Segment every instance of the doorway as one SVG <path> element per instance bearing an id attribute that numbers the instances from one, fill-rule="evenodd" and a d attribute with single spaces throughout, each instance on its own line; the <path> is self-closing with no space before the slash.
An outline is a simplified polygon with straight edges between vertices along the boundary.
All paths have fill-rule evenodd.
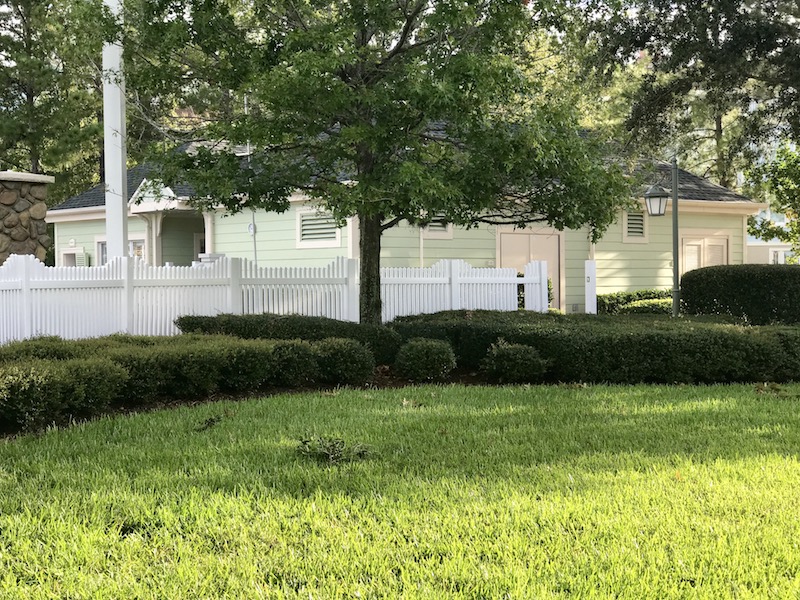
<path id="1" fill-rule="evenodd" d="M 550 307 L 563 309 L 562 304 L 561 266 L 562 252 L 562 234 L 554 230 L 536 230 L 528 231 L 515 229 L 506 231 L 498 230 L 498 243 L 499 267 L 514 268 L 519 272 L 523 271 L 526 264 L 534 260 L 539 261 L 543 260 L 547 262 L 548 278 L 552 284 L 553 300 Z"/>

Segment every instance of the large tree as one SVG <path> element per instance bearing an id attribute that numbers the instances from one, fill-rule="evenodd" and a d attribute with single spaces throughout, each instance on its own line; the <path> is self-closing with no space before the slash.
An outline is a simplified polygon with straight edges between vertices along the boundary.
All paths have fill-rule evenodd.
<path id="1" fill-rule="evenodd" d="M 749 227 L 750 233 L 764 240 L 776 239 L 792 245 L 792 251 L 794 255 L 790 261 L 796 263 L 800 257 L 800 154 L 788 144 L 779 148 L 774 159 L 759 166 L 750 173 L 750 177 L 755 183 L 755 192 L 769 200 L 773 211 L 784 214 L 787 218 L 783 224 L 767 219 L 750 218 Z"/>
<path id="2" fill-rule="evenodd" d="M 57 200 L 82 189 L 96 177 L 99 151 L 102 145 L 102 130 L 97 118 L 102 106 L 99 60 L 102 41 L 101 3 L 90 0 L 13 0 L 0 6 L 0 167 L 56 175 L 56 189 L 51 191 L 51 199 Z"/>
<path id="3" fill-rule="evenodd" d="M 532 75 L 525 52 L 541 8 L 515 0 L 279 0 L 242 3 L 219 0 L 142 0 L 127 15 L 133 27 L 126 43 L 141 80 L 158 98 L 158 105 L 190 108 L 194 126 L 190 136 L 170 132 L 176 144 L 201 140 L 193 152 L 167 152 L 161 158 L 166 182 L 182 180 L 194 185 L 197 206 L 224 206 L 232 212 L 249 207 L 286 211 L 290 194 L 299 189 L 338 218 L 359 217 L 362 321 L 380 322 L 380 253 L 382 232 L 402 221 L 421 225 L 439 217 L 456 224 L 548 222 L 558 228 L 588 226 L 595 238 L 613 221 L 620 206 L 628 201 L 628 187 L 620 169 L 602 158 L 598 142 L 579 129 L 576 110 Z M 246 163 L 234 150 L 245 146 L 253 149 Z M 137 48 L 151 53 L 147 62 L 137 57 Z"/>
<path id="4" fill-rule="evenodd" d="M 800 123 L 796 95 L 800 78 L 798 23 L 795 4 L 784 0 L 693 0 L 686 2 L 671 0 L 594 0 L 577 4 L 583 19 L 581 45 L 588 39 L 592 52 L 592 66 L 600 70 L 628 69 L 633 61 L 647 63 L 648 71 L 633 97 L 626 124 L 634 142 L 644 148 L 667 148 L 677 151 L 692 164 L 722 185 L 736 186 L 736 175 L 751 165 L 764 147 L 774 143 L 791 125 Z"/>

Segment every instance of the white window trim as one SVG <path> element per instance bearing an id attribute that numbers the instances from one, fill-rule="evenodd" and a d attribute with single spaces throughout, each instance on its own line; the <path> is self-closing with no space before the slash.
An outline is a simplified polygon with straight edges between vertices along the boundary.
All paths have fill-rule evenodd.
<path id="1" fill-rule="evenodd" d="M 306 209 L 300 209 L 296 211 L 296 248 L 300 249 L 307 248 L 337 248 L 341 247 L 341 227 L 335 228 L 335 239 L 327 240 L 312 240 L 314 241 L 302 240 L 301 236 L 302 230 L 302 217 L 308 215 L 328 215 L 331 213 L 311 208 Z"/>
<path id="2" fill-rule="evenodd" d="M 107 236 L 105 235 L 100 235 L 94 236 L 94 254 L 92 257 L 93 261 L 96 266 L 102 266 L 99 262 L 100 254 L 99 247 L 99 243 L 107 243 Z M 142 259 L 147 261 L 149 249 L 146 237 L 129 237 L 128 242 L 129 244 L 133 242 L 141 242 L 143 247 L 143 254 Z"/>
<path id="3" fill-rule="evenodd" d="M 646 210 L 641 211 L 637 210 L 632 212 L 641 212 L 643 215 L 643 236 L 628 236 L 628 218 L 629 210 L 623 210 L 622 221 L 622 239 L 623 243 L 640 244 L 644 244 L 649 242 L 649 216 Z"/>

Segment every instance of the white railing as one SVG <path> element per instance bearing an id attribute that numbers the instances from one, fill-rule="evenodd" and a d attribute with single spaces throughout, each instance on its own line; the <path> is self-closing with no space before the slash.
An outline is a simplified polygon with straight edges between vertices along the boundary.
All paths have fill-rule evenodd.
<path id="1" fill-rule="evenodd" d="M 153 267 L 133 258 L 118 258 L 101 267 L 47 267 L 30 255 L 12 255 L 0 268 L 0 343 L 50 334 L 72 339 L 99 336 L 117 332 L 148 335 L 172 335 L 178 332 L 173 322 L 180 315 L 249 314 L 267 312 L 282 314 L 304 314 L 358 321 L 358 260 L 340 258 L 325 267 L 282 268 L 258 267 L 244 259 L 223 257 L 211 263 L 188 267 Z M 382 268 L 383 319 L 387 322 L 396 316 L 459 308 L 506 310 L 517 310 L 517 285 L 525 286 L 525 309 L 547 311 L 547 279 L 545 262 L 533 262 L 526 266 L 524 277 L 518 278 L 514 269 L 473 268 L 463 261 L 443 261 L 428 268 Z"/>

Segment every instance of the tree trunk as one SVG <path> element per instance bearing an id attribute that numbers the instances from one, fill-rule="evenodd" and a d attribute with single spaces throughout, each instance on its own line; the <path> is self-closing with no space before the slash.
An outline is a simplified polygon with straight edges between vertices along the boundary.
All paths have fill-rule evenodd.
<path id="1" fill-rule="evenodd" d="M 714 134 L 715 138 L 716 166 L 717 176 L 719 185 L 726 187 L 730 187 L 730 183 L 728 175 L 729 170 L 723 141 L 723 126 L 721 114 L 715 114 L 715 130 Z"/>
<path id="2" fill-rule="evenodd" d="M 381 324 L 380 258 L 382 225 L 382 219 L 380 215 L 366 216 L 359 213 L 359 224 L 360 238 L 359 242 L 360 256 L 360 323 Z"/>

